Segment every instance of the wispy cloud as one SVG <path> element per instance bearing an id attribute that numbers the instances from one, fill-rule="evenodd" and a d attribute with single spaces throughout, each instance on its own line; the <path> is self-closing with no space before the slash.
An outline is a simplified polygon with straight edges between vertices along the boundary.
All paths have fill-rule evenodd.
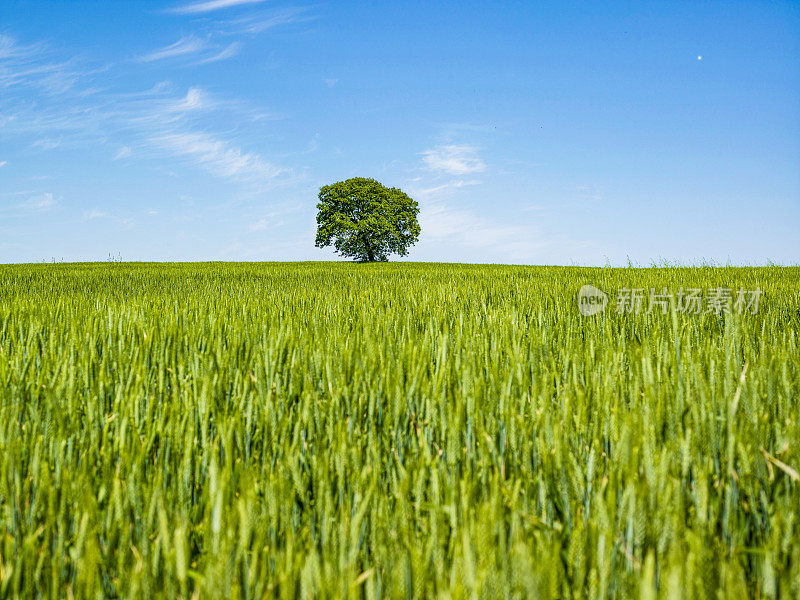
<path id="1" fill-rule="evenodd" d="M 308 7 L 293 7 L 295 8 L 280 9 L 267 14 L 258 14 L 234 20 L 229 23 L 232 29 L 231 33 L 246 34 L 259 34 L 276 27 L 293 23 L 311 20 L 314 17 L 307 15 Z"/>
<path id="2" fill-rule="evenodd" d="M 109 212 L 94 208 L 90 210 L 83 211 L 82 216 L 82 221 L 90 221 L 99 219 L 103 219 L 123 226 L 128 229 L 135 224 L 134 220 L 132 218 L 121 215 L 117 212 Z"/>
<path id="3" fill-rule="evenodd" d="M 37 88 L 51 94 L 62 94 L 72 89 L 80 79 L 97 72 L 96 69 L 82 68 L 74 57 L 64 61 L 53 60 L 52 52 L 43 44 L 19 45 L 14 38 L 0 33 L 0 88 Z"/>
<path id="4" fill-rule="evenodd" d="M 88 211 L 84 211 L 83 216 L 83 220 L 90 220 L 109 217 L 107 213 L 97 209 L 93 209 Z"/>
<path id="5" fill-rule="evenodd" d="M 235 57 L 241 51 L 242 43 L 235 41 L 224 46 L 211 41 L 214 36 L 210 35 L 205 38 L 194 36 L 185 36 L 173 44 L 156 50 L 148 54 L 138 57 L 137 61 L 147 63 L 170 59 L 200 55 L 196 61 L 190 64 L 199 65 L 212 63 Z"/>
<path id="6" fill-rule="evenodd" d="M 195 133 L 172 133 L 156 137 L 153 142 L 167 150 L 192 161 L 205 168 L 214 175 L 240 181 L 264 181 L 273 179 L 281 174 L 284 170 L 263 159 L 258 154 L 244 152 L 239 148 L 226 141 L 205 133 Z"/>
<path id="7" fill-rule="evenodd" d="M 235 99 L 216 97 L 197 85 L 180 90 L 170 83 L 160 83 L 145 91 L 117 93 L 108 88 L 87 85 L 82 80 L 64 94 L 38 93 L 32 102 L 29 89 L 31 82 L 19 83 L 34 70 L 43 73 L 58 72 L 56 65 L 66 64 L 53 59 L 51 50 L 40 56 L 30 49 L 44 46 L 22 46 L 8 36 L 0 35 L 0 129 L 4 141 L 42 151 L 61 146 L 71 148 L 105 146 L 108 160 L 123 160 L 134 156 L 137 161 L 157 161 L 161 167 L 167 158 L 196 167 L 237 184 L 246 192 L 271 182 L 288 171 L 268 160 L 266 156 L 245 146 L 235 132 L 247 130 L 249 136 L 257 125 L 275 116 L 259 106 Z M 225 46 L 213 44 L 209 36 L 184 36 L 178 42 L 139 58 L 143 63 L 181 56 L 212 62 L 233 56 L 242 46 L 236 41 Z M 47 210 L 58 203 L 52 194 L 35 196 L 31 190 L 27 201 L 19 203 L 24 196 L 17 197 L 16 209 Z M 12 157 L 5 156 L 0 168 Z"/>
<path id="8" fill-rule="evenodd" d="M 31 146 L 34 148 L 39 149 L 45 151 L 54 149 L 58 147 L 62 144 L 62 139 L 57 139 L 46 138 L 35 141 Z"/>
<path id="9" fill-rule="evenodd" d="M 554 234 L 546 229 L 533 206 L 523 214 L 517 215 L 512 222 L 494 213 L 479 203 L 471 205 L 463 200 L 469 187 L 482 183 L 475 180 L 457 179 L 428 187 L 420 186 L 425 178 L 416 178 L 408 187 L 412 197 L 420 201 L 421 208 L 419 218 L 422 231 L 419 249 L 437 254 L 446 249 L 479 262 L 500 262 L 516 264 L 526 264 L 546 262 L 559 253 L 567 251 L 577 256 L 585 253 L 590 246 L 588 242 L 561 234 Z"/>
<path id="10" fill-rule="evenodd" d="M 20 207 L 30 210 L 39 211 L 46 211 L 51 209 L 57 202 L 52 193 L 44 193 L 29 198 L 20 204 Z"/>
<path id="11" fill-rule="evenodd" d="M 424 197 L 426 198 L 431 196 L 447 194 L 453 192 L 458 189 L 467 186 L 480 184 L 482 182 L 475 180 L 456 180 L 428 188 L 419 189 L 414 192 L 415 196 Z"/>
<path id="12" fill-rule="evenodd" d="M 268 226 L 268 222 L 266 218 L 262 218 L 252 223 L 248 226 L 248 231 L 253 232 L 266 230 Z"/>
<path id="13" fill-rule="evenodd" d="M 13 58 L 18 59 L 31 57 L 42 51 L 42 45 L 37 44 L 22 46 L 11 36 L 0 34 L 0 60 L 7 60 Z"/>
<path id="14" fill-rule="evenodd" d="M 14 43 L 13 39 L 6 35 L 0 34 L 0 59 L 6 58 L 8 56 L 12 53 L 14 47 Z"/>
<path id="15" fill-rule="evenodd" d="M 131 156 L 132 152 L 131 148 L 127 146 L 122 146 L 116 153 L 113 158 L 115 160 L 119 160 L 127 158 Z"/>
<path id="16" fill-rule="evenodd" d="M 211 98 L 202 88 L 196 87 L 189 88 L 185 97 L 179 101 L 175 103 L 169 108 L 173 111 L 178 112 L 192 111 L 210 108 L 215 104 Z"/>
<path id="17" fill-rule="evenodd" d="M 238 42 L 233 42 L 216 54 L 214 54 L 198 62 L 198 64 L 203 64 L 212 63 L 234 57 L 240 52 L 242 45 Z"/>
<path id="18" fill-rule="evenodd" d="M 326 78 L 325 80 L 324 78 L 324 83 L 330 88 L 334 87 L 338 82 L 340 80 L 337 78 Z"/>
<path id="19" fill-rule="evenodd" d="M 420 214 L 420 222 L 422 230 L 421 242 L 451 248 L 461 247 L 463 252 L 470 254 L 476 252 L 487 259 L 515 263 L 534 262 L 543 250 L 553 244 L 553 240 L 545 235 L 535 226 L 529 223 L 507 224 L 486 216 L 472 209 L 455 206 L 445 201 L 428 201 L 423 204 Z"/>
<path id="20" fill-rule="evenodd" d="M 0 168 L 2 168 L 6 166 L 8 164 L 7 161 L 0 161 Z"/>
<path id="21" fill-rule="evenodd" d="M 147 92 L 123 95 L 108 94 L 87 105 L 79 103 L 73 106 L 33 107 L 21 107 L 12 120 L 3 128 L 5 133 L 17 135 L 57 134 L 56 139 L 73 148 L 107 142 L 114 139 L 128 142 L 116 146 L 109 157 L 118 160 L 130 157 L 133 153 L 129 140 L 136 143 L 138 158 L 163 158 L 165 152 L 202 168 L 217 176 L 243 183 L 256 182 L 263 183 L 286 171 L 253 152 L 246 152 L 229 136 L 221 137 L 203 129 L 209 111 L 220 110 L 220 119 L 251 123 L 263 118 L 262 112 L 254 111 L 239 101 L 217 99 L 200 87 L 191 87 L 182 95 L 171 94 L 164 86 L 158 86 Z M 54 138 L 41 138 L 36 147 L 44 149 L 55 144 L 46 142 Z"/>
<path id="22" fill-rule="evenodd" d="M 194 3 L 185 5 L 172 9 L 172 12 L 183 14 L 193 14 L 204 13 L 233 7 L 246 4 L 254 4 L 263 2 L 265 0 L 206 0 L 208 1 Z"/>
<path id="23" fill-rule="evenodd" d="M 192 36 L 184 36 L 175 43 L 139 57 L 139 62 L 150 62 L 172 58 L 196 53 L 206 49 L 208 46 L 208 41 Z"/>
<path id="24" fill-rule="evenodd" d="M 481 172 L 486 169 L 486 165 L 478 154 L 479 148 L 468 145 L 441 145 L 423 152 L 423 162 L 428 169 L 454 175 L 463 175 Z"/>

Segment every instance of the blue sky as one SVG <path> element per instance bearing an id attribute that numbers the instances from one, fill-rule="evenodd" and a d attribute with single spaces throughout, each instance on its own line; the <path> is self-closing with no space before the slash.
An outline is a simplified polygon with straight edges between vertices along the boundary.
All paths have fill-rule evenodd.
<path id="1" fill-rule="evenodd" d="M 420 203 L 422 235 L 408 260 L 599 265 L 660 261 L 798 264 L 800 253 L 800 2 L 345 2 L 284 3 L 280 0 L 70 1 L 3 0 L 0 4 L 0 262 L 107 259 L 109 254 L 127 260 L 327 260 L 336 254 L 314 247 L 316 195 L 321 185 L 355 176 L 373 177 L 407 192 Z"/>

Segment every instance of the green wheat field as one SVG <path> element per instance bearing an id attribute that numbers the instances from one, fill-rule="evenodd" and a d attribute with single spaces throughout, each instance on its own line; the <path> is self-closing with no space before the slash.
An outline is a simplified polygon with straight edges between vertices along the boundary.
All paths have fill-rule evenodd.
<path id="1" fill-rule="evenodd" d="M 0 265 L 0 598 L 61 598 L 799 598 L 800 588 L 800 267 L 607 268 L 325 263 L 98 264 Z M 622 288 L 715 288 L 763 290 L 758 313 L 615 312 L 615 292 Z M 577 292 L 587 282 L 608 292 L 611 304 L 599 315 L 584 318 L 578 310 Z"/>

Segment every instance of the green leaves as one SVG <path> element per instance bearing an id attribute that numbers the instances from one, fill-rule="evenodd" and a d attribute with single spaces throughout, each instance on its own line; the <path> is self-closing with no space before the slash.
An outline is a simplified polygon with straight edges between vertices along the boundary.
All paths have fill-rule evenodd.
<path id="1" fill-rule="evenodd" d="M 363 262 L 386 261 L 390 254 L 406 255 L 409 247 L 418 241 L 420 229 L 417 219 L 419 209 L 417 203 L 397 188 L 387 188 L 373 179 L 354 178 L 322 187 L 319 194 L 316 247 L 324 247 L 333 245 L 338 253 Z"/>

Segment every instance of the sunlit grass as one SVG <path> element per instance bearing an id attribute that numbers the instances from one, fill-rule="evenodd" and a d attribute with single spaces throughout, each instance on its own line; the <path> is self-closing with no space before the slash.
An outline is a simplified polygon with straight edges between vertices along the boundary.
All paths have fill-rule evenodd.
<path id="1" fill-rule="evenodd" d="M 411 264 L 356 265 L 336 263 L 222 264 L 124 264 L 1 266 L 0 282 L 0 597 L 249 598 L 344 597 L 383 598 L 800 598 L 800 304 L 798 267 L 599 269 Z M 616 314 L 611 305 L 601 316 L 581 317 L 575 295 L 585 282 L 609 291 L 625 287 L 725 287 L 765 290 L 757 314 Z"/>

